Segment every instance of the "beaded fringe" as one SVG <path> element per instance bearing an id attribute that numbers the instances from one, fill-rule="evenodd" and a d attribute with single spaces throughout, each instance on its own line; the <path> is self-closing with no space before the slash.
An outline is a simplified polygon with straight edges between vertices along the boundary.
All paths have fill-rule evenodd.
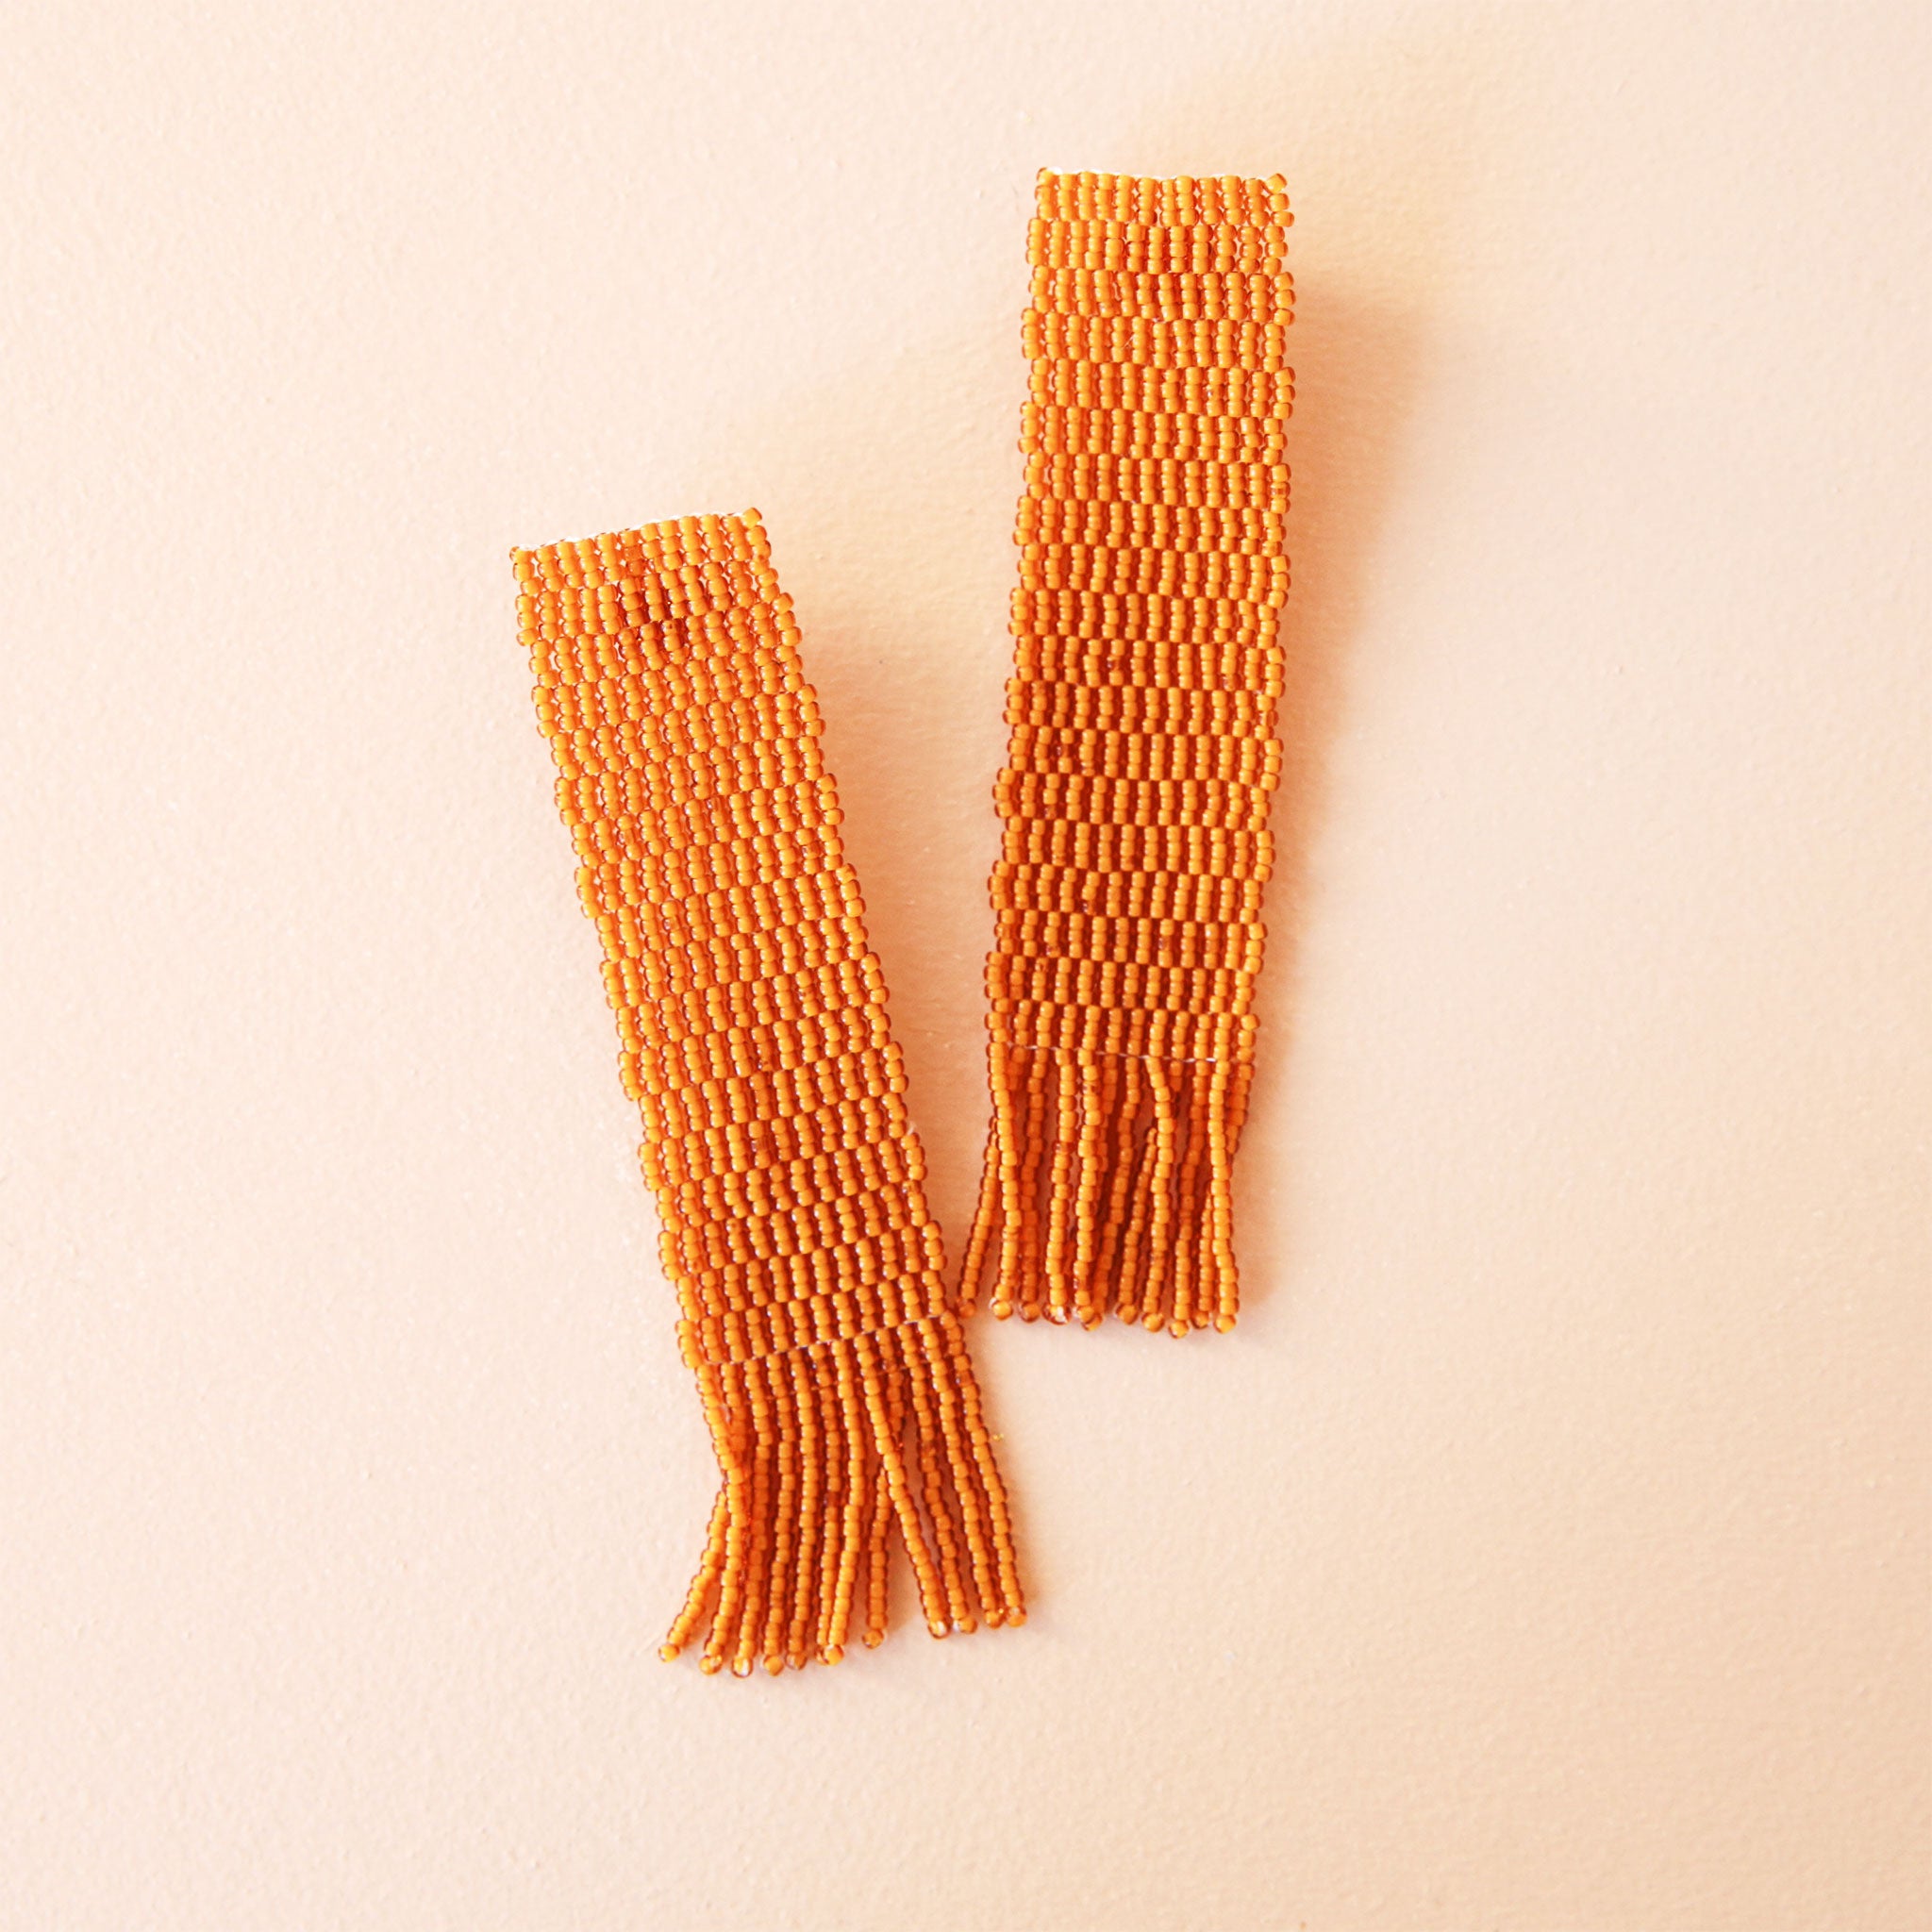
<path id="1" fill-rule="evenodd" d="M 1068 1050 L 995 1050 L 993 1057 L 994 1119 L 964 1270 L 963 1293 L 974 1302 L 991 1267 L 992 1313 L 1094 1326 L 1107 1315 L 1178 1337 L 1210 1325 L 1226 1332 L 1237 1323 L 1240 1280 L 1232 1248 L 1231 1165 L 1245 1111 L 1251 1066 L 1226 1061 L 1173 1060 Z"/>
<path id="2" fill-rule="evenodd" d="M 1004 1492 L 988 1452 L 974 1379 L 957 1321 L 943 1317 L 697 1373 L 724 1479 L 711 1519 L 705 1557 L 661 1655 L 675 1658 L 710 1616 L 700 1667 L 746 1676 L 760 1660 L 769 1672 L 842 1658 L 855 1613 L 867 1647 L 882 1642 L 887 1628 L 891 1535 L 895 1526 L 910 1559 L 925 1624 L 934 1637 L 1024 1621 Z"/>
<path id="3" fill-rule="evenodd" d="M 891 1537 L 904 1542 L 933 1635 L 1024 1621 L 1008 1508 L 972 1368 L 944 1289 L 941 1244 L 923 1194 L 924 1158 L 902 1098 L 907 1084 L 853 869 L 843 856 L 837 790 L 819 751 L 820 717 L 756 511 L 670 523 L 515 555 L 523 635 L 536 674 L 535 707 L 558 769 L 558 801 L 579 858 L 578 892 L 604 942 L 606 993 L 618 1023 L 621 1079 L 646 1121 L 641 1163 L 661 1212 L 663 1268 L 679 1293 L 681 1347 L 696 1376 L 723 1477 L 702 1563 L 662 1652 L 675 1657 L 709 1620 L 701 1660 L 708 1673 L 840 1660 L 856 1613 L 867 1645 L 885 1635 Z"/>
<path id="4" fill-rule="evenodd" d="M 1285 259 L 1290 213 L 1281 179 L 1173 179 L 1041 173 L 1027 246 L 1033 279 L 1022 342 L 1032 368 L 1020 443 L 1028 459 L 1014 537 L 1021 550 L 1007 713 L 1011 745 L 994 793 L 1006 831 L 991 884 L 996 933 L 987 970 L 992 1122 L 962 1286 L 969 1305 L 990 1274 L 993 1313 L 1095 1324 L 1107 1314 L 1174 1334 L 1235 1326 L 1240 1293 L 1231 1242 L 1230 1174 L 1253 1071 L 1252 996 L 1262 956 L 1261 893 L 1274 860 L 1266 819 L 1283 764 L 1274 719 L 1284 671 L 1277 627 L 1290 576 L 1282 541 L 1290 490 L 1283 432 L 1294 391 L 1284 355 L 1293 299 Z"/>

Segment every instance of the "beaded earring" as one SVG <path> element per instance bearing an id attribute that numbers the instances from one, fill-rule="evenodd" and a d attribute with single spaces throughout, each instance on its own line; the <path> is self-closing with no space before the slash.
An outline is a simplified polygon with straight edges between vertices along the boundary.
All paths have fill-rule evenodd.
<path id="1" fill-rule="evenodd" d="M 904 1542 L 932 1634 L 1024 1621 L 1007 1502 L 958 1322 L 942 1286 L 941 1239 L 923 1197 L 924 1158 L 902 1097 L 907 1084 L 853 869 L 843 857 L 836 787 L 821 758 L 819 707 L 801 669 L 791 601 L 778 588 L 761 520 L 706 516 L 513 554 L 522 635 L 537 678 L 534 702 L 559 772 L 557 799 L 577 853 L 580 899 L 603 940 L 606 993 L 618 1021 L 621 1074 L 647 1125 L 641 1163 L 660 1207 L 662 1264 L 680 1296 L 680 1343 L 696 1377 L 723 1478 L 698 1574 L 662 1647 L 674 1658 L 709 1621 L 700 1661 L 706 1673 L 839 1661 L 856 1613 L 868 1646 L 885 1635 L 891 1532 Z"/>
<path id="2" fill-rule="evenodd" d="M 1274 721 L 1284 672 L 1277 616 L 1287 597 L 1285 426 L 1294 389 L 1284 357 L 1293 292 L 1284 258 L 1291 214 L 1281 177 L 1160 180 L 1041 172 L 1027 244 L 1033 287 L 1022 334 L 1032 375 L 1021 429 L 1027 472 L 1015 531 L 1022 564 L 1010 619 L 1016 656 L 1008 691 L 1008 758 L 994 790 L 1005 840 L 990 883 L 996 934 L 987 971 L 992 1113 L 980 1197 L 963 1265 L 966 1307 L 990 1275 L 993 1313 L 1096 1325 L 1107 1313 L 1176 1335 L 1235 1325 L 1239 1289 L 1231 1241 L 1230 1175 L 1255 1058 L 1252 996 L 1264 945 L 1259 906 L 1274 850 L 1265 819 L 1283 762 Z"/>

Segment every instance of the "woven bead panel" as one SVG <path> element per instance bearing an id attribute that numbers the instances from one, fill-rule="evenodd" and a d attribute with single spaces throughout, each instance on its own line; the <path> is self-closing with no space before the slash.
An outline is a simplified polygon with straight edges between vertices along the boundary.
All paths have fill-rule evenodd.
<path id="1" fill-rule="evenodd" d="M 839 1660 L 858 1604 L 869 1644 L 885 1634 L 890 1534 L 904 1540 L 933 1634 L 1023 1619 L 1007 1506 L 964 1341 L 942 1285 L 942 1247 L 923 1193 L 924 1166 L 855 873 L 843 855 L 836 788 L 821 756 L 818 705 L 799 662 L 797 630 L 757 513 L 682 521 L 514 554 L 523 634 L 536 675 L 536 710 L 558 764 L 558 804 L 575 845 L 582 906 L 600 932 L 624 1083 L 644 1115 L 643 1171 L 659 1202 L 663 1268 L 679 1293 L 683 1349 L 696 1375 L 724 1480 L 698 1574 L 664 1646 L 675 1657 L 709 1617 L 706 1669 Z"/>
<path id="2" fill-rule="evenodd" d="M 1274 855 L 1266 820 L 1283 759 L 1274 722 L 1283 672 L 1277 622 L 1288 592 L 1286 425 L 1294 393 L 1285 354 L 1293 289 L 1284 262 L 1291 216 L 1281 180 L 1172 180 L 1043 173 L 1028 241 L 1033 288 L 1022 332 L 1031 377 L 1021 427 L 1027 472 L 1017 521 L 1009 752 L 994 791 L 1005 838 L 991 887 L 996 931 L 987 974 L 993 1121 L 963 1280 L 969 1299 L 990 1279 L 994 1312 L 1096 1324 L 1107 1313 L 1176 1334 L 1234 1325 L 1240 1293 L 1231 1239 L 1230 1174 L 1254 1061 L 1253 991 L 1262 955 L 1261 895 Z"/>

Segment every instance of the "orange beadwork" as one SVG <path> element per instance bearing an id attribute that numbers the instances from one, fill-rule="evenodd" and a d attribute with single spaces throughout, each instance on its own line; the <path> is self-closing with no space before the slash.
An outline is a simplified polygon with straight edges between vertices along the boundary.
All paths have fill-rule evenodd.
<path id="1" fill-rule="evenodd" d="M 997 924 L 987 974 L 993 1122 L 963 1280 L 968 1307 L 991 1271 L 994 1312 L 1096 1324 L 1106 1312 L 1175 1333 L 1234 1326 L 1239 1291 L 1230 1233 L 1229 1173 L 1254 1060 L 1252 994 L 1263 950 L 1260 901 L 1274 849 L 1265 821 L 1283 761 L 1274 718 L 1283 678 L 1277 620 L 1290 582 L 1282 538 L 1290 491 L 1283 432 L 1293 392 L 1284 355 L 1293 291 L 1284 265 L 1290 213 L 1281 179 L 1157 179 L 1042 173 L 1028 243 L 1034 282 L 1022 333 L 1032 374 L 1021 430 L 1028 468 L 1015 535 L 1023 557 L 1011 621 L 1016 660 L 1008 689 L 1009 757 L 994 791 L 1006 836 L 990 888 Z"/>
<path id="2" fill-rule="evenodd" d="M 601 933 L 625 1086 L 644 1112 L 643 1170 L 660 1204 L 663 1264 L 680 1294 L 683 1350 L 696 1374 L 724 1479 L 699 1573 L 663 1647 L 675 1657 L 711 1612 L 705 1670 L 839 1661 L 857 1602 L 868 1645 L 884 1637 L 891 1527 L 900 1529 L 932 1633 L 1024 1621 L 1006 1500 L 962 1335 L 942 1289 L 941 1239 L 923 1198 L 924 1158 L 901 1098 L 906 1084 L 853 869 L 843 857 L 836 789 L 820 755 L 818 705 L 800 665 L 790 598 L 780 592 L 756 510 L 513 553 L 539 718 L 558 765 L 558 804 L 576 846 L 582 904 Z"/>

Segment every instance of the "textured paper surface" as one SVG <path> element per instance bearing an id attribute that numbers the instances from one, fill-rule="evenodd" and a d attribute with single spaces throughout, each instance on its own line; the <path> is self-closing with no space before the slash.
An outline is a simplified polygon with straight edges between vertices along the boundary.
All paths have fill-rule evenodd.
<path id="1" fill-rule="evenodd" d="M 0 1924 L 47 1932 L 1914 1932 L 1932 1921 L 1926 1865 L 1925 1107 L 1924 9 L 1911 6 L 1298 4 L 506 8 L 14 8 L 0 90 L 7 696 L 0 708 Z M 1023 388 L 1024 225 L 1040 166 L 1286 175 L 1297 211 L 1291 683 L 1256 1106 L 1241 1158 L 1241 1327 L 1201 1345 L 979 1324 L 972 1338 L 1019 1507 L 1035 1616 L 1023 1632 L 935 1645 L 914 1629 L 840 1671 L 724 1685 L 655 1659 L 716 1479 L 655 1268 L 656 1229 L 506 591 L 510 545 L 757 503 L 798 608 L 942 1224 L 956 1243 L 972 1207 L 985 1118 L 981 981 Z"/>

